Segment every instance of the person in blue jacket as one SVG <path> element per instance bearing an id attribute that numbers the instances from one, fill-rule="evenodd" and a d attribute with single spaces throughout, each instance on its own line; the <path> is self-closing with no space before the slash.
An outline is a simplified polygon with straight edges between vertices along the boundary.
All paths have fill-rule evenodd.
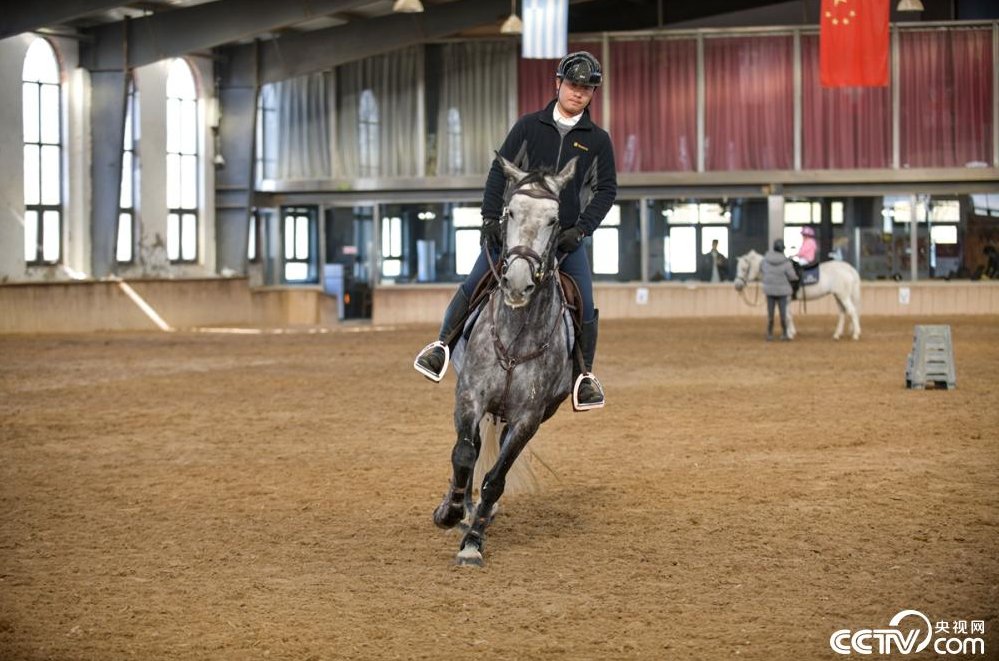
<path id="1" fill-rule="evenodd" d="M 579 339 L 585 370 L 581 373 L 573 360 L 576 410 L 603 407 L 604 395 L 601 384 L 592 373 L 597 341 L 598 312 L 594 307 L 590 265 L 582 243 L 600 224 L 616 199 L 617 185 L 613 148 L 609 135 L 591 120 L 588 107 L 602 81 L 602 70 L 596 58 L 587 51 L 568 53 L 559 63 L 555 75 L 556 98 L 540 111 L 523 116 L 513 125 L 498 153 L 525 171 L 544 168 L 557 172 L 572 158 L 578 157 L 574 177 L 561 192 L 559 209 L 560 231 L 558 242 L 559 257 L 565 256 L 560 268 L 574 278 L 582 295 L 582 326 Z M 440 382 L 447 368 L 449 352 L 445 352 L 445 341 L 457 339 L 457 330 L 465 321 L 476 285 L 490 269 L 484 250 L 446 309 L 438 340 L 424 348 L 417 356 L 413 367 L 432 380 Z M 481 210 L 482 220 L 481 240 L 496 260 L 504 232 L 500 220 L 509 192 L 506 178 L 497 158 L 493 163 L 487 178 Z"/>

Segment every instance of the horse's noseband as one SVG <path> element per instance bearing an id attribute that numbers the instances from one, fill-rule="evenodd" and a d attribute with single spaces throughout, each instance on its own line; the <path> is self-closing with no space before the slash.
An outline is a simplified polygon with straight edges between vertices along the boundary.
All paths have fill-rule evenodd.
<path id="1" fill-rule="evenodd" d="M 502 259 L 502 273 L 506 272 L 512 263 L 517 259 L 523 259 L 529 263 L 533 283 L 537 286 L 547 278 L 553 270 L 548 268 L 557 236 L 557 232 L 553 231 L 552 236 L 542 256 L 530 247 L 525 245 L 519 245 L 508 248 L 505 252 Z M 511 195 L 524 195 L 537 199 L 547 199 L 559 203 L 559 198 L 557 194 L 548 191 L 523 188 L 516 188 Z M 508 207 L 504 212 L 507 221 L 510 213 Z"/>

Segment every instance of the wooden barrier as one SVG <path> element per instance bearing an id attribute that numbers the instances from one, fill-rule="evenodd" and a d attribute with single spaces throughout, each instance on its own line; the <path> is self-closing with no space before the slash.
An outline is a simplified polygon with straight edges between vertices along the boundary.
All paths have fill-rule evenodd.
<path id="1" fill-rule="evenodd" d="M 732 283 L 711 284 L 707 283 L 599 283 L 594 286 L 595 305 L 600 309 L 601 319 L 743 316 L 764 315 L 765 295 L 753 285 L 745 293 L 745 299 L 737 294 Z M 932 281 L 912 282 L 862 282 L 861 315 L 887 315 L 920 316 L 999 314 L 999 281 Z M 457 285 L 392 285 L 377 288 L 374 293 L 374 323 L 383 325 L 424 323 L 439 324 L 444 311 Z M 838 310 L 832 297 L 807 302 L 807 314 L 836 315 Z M 793 310 L 800 314 L 800 303 L 795 302 Z"/>

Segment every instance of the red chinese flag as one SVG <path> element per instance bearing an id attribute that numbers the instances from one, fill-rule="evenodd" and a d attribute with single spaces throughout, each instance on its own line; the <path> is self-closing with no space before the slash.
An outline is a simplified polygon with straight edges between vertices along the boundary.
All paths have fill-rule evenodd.
<path id="1" fill-rule="evenodd" d="M 822 87 L 882 87 L 888 85 L 889 35 L 890 0 L 822 0 L 820 24 L 820 78 Z"/>

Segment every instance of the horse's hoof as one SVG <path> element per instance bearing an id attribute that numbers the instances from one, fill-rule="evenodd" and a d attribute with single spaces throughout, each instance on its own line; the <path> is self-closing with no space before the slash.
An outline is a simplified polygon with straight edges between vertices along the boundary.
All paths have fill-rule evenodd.
<path id="1" fill-rule="evenodd" d="M 481 551 L 473 542 L 463 546 L 461 550 L 457 553 L 455 562 L 457 566 L 464 566 L 483 567 L 484 563 Z"/>
<path id="2" fill-rule="evenodd" d="M 446 499 L 438 505 L 433 514 L 434 524 L 441 529 L 450 529 L 457 525 L 461 521 L 464 516 L 464 507 L 462 503 L 453 503 Z"/>

